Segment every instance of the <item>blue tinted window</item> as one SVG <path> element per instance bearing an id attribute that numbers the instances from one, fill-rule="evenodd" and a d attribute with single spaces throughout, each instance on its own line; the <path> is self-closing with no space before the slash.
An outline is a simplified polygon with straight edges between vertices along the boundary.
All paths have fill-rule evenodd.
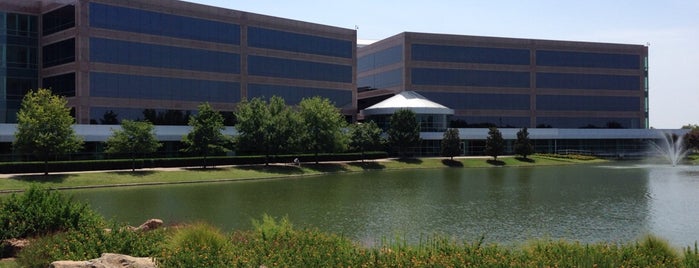
<path id="1" fill-rule="evenodd" d="M 56 76 L 48 77 L 43 79 L 43 88 L 49 88 L 55 94 L 67 97 L 71 97 L 75 96 L 75 73 L 70 73 L 66 74 Z"/>
<path id="2" fill-rule="evenodd" d="M 450 123 L 450 127 L 457 128 L 487 128 L 492 126 L 506 128 L 515 128 L 530 127 L 530 117 L 506 117 L 484 116 L 452 116 Z"/>
<path id="3" fill-rule="evenodd" d="M 404 46 L 400 45 L 383 50 L 358 58 L 357 63 L 358 72 L 362 72 L 368 70 L 374 69 L 400 62 L 403 60 L 403 47 Z"/>
<path id="4" fill-rule="evenodd" d="M 47 45 L 42 48 L 43 54 L 43 68 L 48 67 L 55 66 L 76 61 L 75 60 L 75 38 L 65 40 Z"/>
<path id="5" fill-rule="evenodd" d="M 240 83 L 200 80 L 144 76 L 91 72 L 90 75 L 90 95 L 97 97 L 172 100 L 211 102 L 220 102 L 235 103 L 240 101 Z"/>
<path id="6" fill-rule="evenodd" d="M 94 107 L 90 109 L 90 124 L 117 124 L 124 119 L 133 120 L 146 120 L 156 125 L 187 125 L 190 116 L 196 114 L 197 110 L 177 110 L 155 109 L 132 108 L 112 107 Z M 112 122 L 114 118 L 118 122 Z"/>
<path id="7" fill-rule="evenodd" d="M 238 54 L 214 51 L 139 43 L 99 38 L 90 38 L 90 57 L 93 62 L 99 62 L 117 64 L 167 68 L 224 73 L 240 73 L 240 57 Z"/>
<path id="8" fill-rule="evenodd" d="M 396 69 L 372 75 L 362 77 L 357 79 L 357 86 L 360 88 L 365 87 L 378 89 L 379 88 L 384 88 L 401 85 L 403 76 L 402 69 Z"/>
<path id="9" fill-rule="evenodd" d="M 311 98 L 317 96 L 329 99 L 336 107 L 343 108 L 352 108 L 352 92 L 347 90 L 316 88 L 273 85 L 253 84 L 248 84 L 248 99 L 259 97 L 267 100 L 273 96 L 278 96 L 283 98 L 288 105 L 297 105 L 305 98 Z"/>
<path id="10" fill-rule="evenodd" d="M 550 95 L 539 95 L 537 98 L 537 110 L 541 110 L 545 111 L 549 110 L 558 111 L 640 111 L 641 99 L 637 97 L 585 96 Z"/>
<path id="11" fill-rule="evenodd" d="M 284 59 L 259 56 L 248 56 L 248 74 L 253 75 L 296 79 L 298 79 L 339 82 L 351 83 L 353 79 L 352 65 L 343 65 Z"/>
<path id="12" fill-rule="evenodd" d="M 641 122 L 639 118 L 611 118 L 607 117 L 599 118 L 569 117 L 537 117 L 537 127 L 567 128 L 641 128 L 640 123 Z"/>
<path id="13" fill-rule="evenodd" d="M 67 5 L 65 6 L 47 13 L 42 16 L 42 29 L 43 35 L 47 35 L 67 29 L 74 27 L 75 23 L 75 5 Z"/>
<path id="14" fill-rule="evenodd" d="M 452 109 L 484 109 L 507 110 L 529 110 L 530 106 L 530 100 L 529 95 L 519 94 L 486 94 L 464 93 L 443 92 L 419 91 L 418 93 L 430 100 Z"/>
<path id="15" fill-rule="evenodd" d="M 597 68 L 635 69 L 640 69 L 640 55 L 616 54 L 580 52 L 560 51 L 554 51 L 538 50 L 536 53 L 537 58 L 536 59 L 537 65 L 546 66 L 576 67 Z"/>
<path id="16" fill-rule="evenodd" d="M 574 74 L 552 73 L 537 73 L 537 88 L 580 89 L 597 89 L 620 90 L 641 90 L 641 78 L 637 76 L 607 75 L 591 74 Z"/>
<path id="17" fill-rule="evenodd" d="M 221 22 L 188 17 L 142 10 L 107 5 L 91 2 L 90 5 L 90 26 L 94 27 L 156 35 L 230 44 L 240 44 L 240 29 L 239 25 Z"/>
<path id="18" fill-rule="evenodd" d="M 348 58 L 352 58 L 353 49 L 351 41 L 301 34 L 269 29 L 254 27 L 248 27 L 248 45 L 252 47 L 256 47 L 296 52 Z"/>
<path id="19" fill-rule="evenodd" d="M 468 63 L 497 64 L 526 65 L 530 65 L 530 51 L 526 49 L 492 48 L 488 47 L 464 47 L 458 46 L 436 45 L 412 44 L 412 60 L 419 61 L 453 62 Z"/>
<path id="20" fill-rule="evenodd" d="M 419 68 L 412 68 L 412 83 L 418 85 L 434 85 L 459 86 L 503 87 L 529 88 L 530 84 L 530 74 L 526 72 L 494 71 L 467 70 L 453 69 L 441 69 Z"/>

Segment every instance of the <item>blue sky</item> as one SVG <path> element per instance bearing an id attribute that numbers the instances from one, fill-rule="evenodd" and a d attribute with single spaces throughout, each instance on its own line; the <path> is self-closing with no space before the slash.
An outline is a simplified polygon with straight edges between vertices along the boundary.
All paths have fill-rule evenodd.
<path id="1" fill-rule="evenodd" d="M 378 40 L 406 31 L 506 37 L 636 44 L 649 44 L 650 78 L 650 126 L 657 128 L 678 128 L 686 124 L 699 124 L 699 0 L 666 0 L 660 1 L 640 0 L 595 0 L 577 1 L 555 0 L 493 0 L 489 1 L 461 0 L 438 0 L 426 1 L 404 0 L 371 1 L 365 0 L 342 1 L 300 0 L 293 1 L 263 0 L 236 1 L 226 0 L 187 0 L 197 3 L 347 28 L 358 28 L 358 39 Z"/>

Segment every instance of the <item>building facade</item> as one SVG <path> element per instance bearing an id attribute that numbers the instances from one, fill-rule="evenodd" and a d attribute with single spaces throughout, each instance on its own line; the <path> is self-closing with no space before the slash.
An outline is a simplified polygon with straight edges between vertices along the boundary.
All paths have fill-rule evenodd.
<path id="1" fill-rule="evenodd" d="M 401 91 L 414 91 L 433 101 L 455 110 L 450 126 L 458 128 L 482 128 L 492 126 L 504 128 L 648 128 L 648 51 L 646 46 L 616 44 L 539 40 L 418 33 L 405 32 L 358 49 L 358 107 L 364 109 Z"/>
<path id="2" fill-rule="evenodd" d="M 281 96 L 290 104 L 296 104 L 303 98 L 317 96 L 328 98 L 348 116 L 356 115 L 356 31 L 352 30 L 173 0 L 45 0 L 37 1 L 11 0 L 0 3 L 0 45 L 1 49 L 0 90 L 0 123 L 13 123 L 22 98 L 28 89 L 51 88 L 53 92 L 67 97 L 78 124 L 114 124 L 123 119 L 147 119 L 157 124 L 173 125 L 186 123 L 186 115 L 195 111 L 200 102 L 208 102 L 221 111 L 232 111 L 240 101 L 257 97 Z"/>

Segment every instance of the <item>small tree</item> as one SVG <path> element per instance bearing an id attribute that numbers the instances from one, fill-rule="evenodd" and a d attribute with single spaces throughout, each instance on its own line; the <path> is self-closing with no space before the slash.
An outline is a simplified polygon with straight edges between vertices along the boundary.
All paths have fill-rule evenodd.
<path id="1" fill-rule="evenodd" d="M 442 156 L 449 157 L 452 161 L 454 156 L 458 156 L 461 155 L 461 148 L 460 146 L 461 142 L 458 129 L 453 128 L 449 128 L 444 132 L 442 141 L 441 142 L 441 152 Z"/>
<path id="2" fill-rule="evenodd" d="M 227 147 L 232 140 L 221 132 L 225 129 L 224 122 L 224 118 L 219 112 L 214 110 L 209 103 L 203 103 L 198 106 L 198 113 L 190 117 L 188 125 L 192 127 L 191 131 L 187 135 L 182 138 L 182 142 L 186 145 L 184 151 L 197 154 L 203 156 L 203 168 L 206 169 L 207 165 L 206 161 L 208 156 L 215 153 L 221 153 L 229 150 Z"/>
<path id="3" fill-rule="evenodd" d="M 491 127 L 489 130 L 488 136 L 486 140 L 485 147 L 485 151 L 484 149 L 485 154 L 494 158 L 494 161 L 497 161 L 497 157 L 503 153 L 505 148 L 505 142 L 500 131 L 495 127 Z"/>
<path id="4" fill-rule="evenodd" d="M 690 150 L 699 150 L 699 127 L 694 127 L 684 136 L 685 142 L 685 146 Z"/>
<path id="5" fill-rule="evenodd" d="M 259 98 L 253 98 L 253 99 L 239 103 L 236 110 L 235 115 L 238 121 L 235 127 L 238 132 L 235 142 L 238 150 L 256 153 L 263 153 L 266 142 L 267 128 L 266 126 L 269 124 L 270 118 L 268 107 L 266 102 Z"/>
<path id="6" fill-rule="evenodd" d="M 407 109 L 402 109 L 397 111 L 391 116 L 388 131 L 389 143 L 393 146 L 397 148 L 400 156 L 403 156 L 409 147 L 418 145 L 420 141 L 420 128 L 414 112 Z"/>
<path id="7" fill-rule="evenodd" d="M 382 138 L 381 137 L 382 131 L 373 120 L 365 123 L 356 123 L 351 125 L 350 134 L 350 145 L 353 149 L 361 152 L 362 156 L 362 162 L 364 162 L 364 154 L 366 150 L 370 150 L 378 147 L 381 143 Z"/>
<path id="8" fill-rule="evenodd" d="M 78 151 L 82 146 L 83 142 L 81 138 L 75 134 L 72 125 L 75 120 L 70 114 L 70 110 L 67 106 L 67 101 L 63 97 L 55 95 L 48 89 L 39 89 L 35 91 L 30 90 L 23 99 L 20 110 L 17 114 L 18 123 L 13 146 L 17 151 L 29 154 L 34 154 L 44 161 L 44 174 L 48 175 L 48 161 L 50 157 Z"/>
<path id="9" fill-rule="evenodd" d="M 342 129 L 346 126 L 346 122 L 343 116 L 335 106 L 327 99 L 316 96 L 312 98 L 306 98 L 301 101 L 299 105 L 299 112 L 302 122 L 302 130 L 306 133 L 303 136 L 303 142 L 311 152 L 315 154 L 316 165 L 318 162 L 318 153 L 323 152 L 343 151 L 347 146 L 347 138 Z"/>
<path id="10" fill-rule="evenodd" d="M 517 139 L 514 144 L 514 148 L 515 154 L 521 155 L 524 159 L 527 159 L 527 156 L 533 154 L 534 150 L 530 140 L 528 136 L 528 132 L 527 127 L 523 128 L 517 132 Z"/>
<path id="11" fill-rule="evenodd" d="M 302 138 L 302 132 L 301 119 L 299 113 L 295 112 L 285 103 L 284 99 L 278 96 L 273 96 L 269 101 L 269 105 L 267 106 L 269 117 L 268 122 L 265 126 L 265 154 L 268 159 L 270 155 L 275 155 L 286 152 L 294 152 L 298 148 Z"/>
<path id="12" fill-rule="evenodd" d="M 134 121 L 124 119 L 121 123 L 121 129 L 113 129 L 113 134 L 107 140 L 105 144 L 105 152 L 115 154 L 129 154 L 132 161 L 132 171 L 135 171 L 135 159 L 137 153 L 148 154 L 155 152 L 161 145 L 158 141 L 154 129 L 153 124 L 147 121 Z"/>

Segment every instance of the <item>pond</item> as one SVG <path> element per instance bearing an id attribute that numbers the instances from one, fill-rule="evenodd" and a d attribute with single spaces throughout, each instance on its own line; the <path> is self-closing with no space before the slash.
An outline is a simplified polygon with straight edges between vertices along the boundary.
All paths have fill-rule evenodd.
<path id="1" fill-rule="evenodd" d="M 699 238 L 699 208 L 699 166 L 680 166 L 676 167 L 631 163 L 586 165 L 519 168 L 456 168 L 362 172 L 284 179 L 179 185 L 80 190 L 70 191 L 76 200 L 85 201 L 106 217 L 136 225 L 150 218 L 161 218 L 167 223 L 206 221 L 225 230 L 252 228 L 251 219 L 260 219 L 263 213 L 276 217 L 287 216 L 297 228 L 308 227 L 343 235 L 368 246 L 374 245 L 384 239 L 404 239 L 412 243 L 433 235 L 476 242 L 482 235 L 486 242 L 513 244 L 539 238 L 564 239 L 585 242 L 631 242 L 649 233 L 668 240 L 674 247 L 692 246 Z"/>

